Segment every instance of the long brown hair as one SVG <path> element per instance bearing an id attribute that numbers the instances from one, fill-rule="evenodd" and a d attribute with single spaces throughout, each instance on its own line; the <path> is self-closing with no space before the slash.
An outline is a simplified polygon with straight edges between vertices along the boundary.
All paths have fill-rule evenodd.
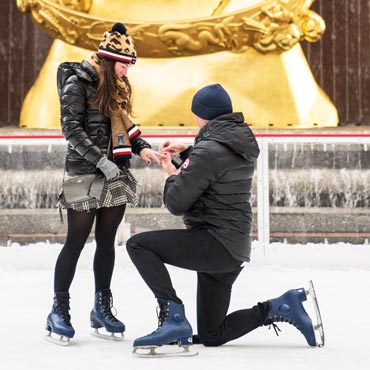
<path id="1" fill-rule="evenodd" d="M 117 110 L 119 105 L 124 109 L 125 109 L 128 115 L 132 115 L 132 103 L 131 99 L 132 91 L 128 78 L 125 76 L 121 77 L 127 87 L 126 89 L 121 89 L 118 91 L 119 87 L 117 83 L 117 77 L 115 74 L 115 64 L 116 62 L 103 59 L 99 59 L 99 71 L 98 69 L 99 80 L 95 97 L 92 101 L 92 103 L 98 106 L 99 112 L 107 116 L 109 116 Z"/>

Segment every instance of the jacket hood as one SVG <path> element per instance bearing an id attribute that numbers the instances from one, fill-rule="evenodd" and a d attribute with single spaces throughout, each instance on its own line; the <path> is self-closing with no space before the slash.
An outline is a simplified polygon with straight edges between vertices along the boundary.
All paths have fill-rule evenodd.
<path id="1" fill-rule="evenodd" d="M 80 65 L 80 68 L 77 70 L 77 74 L 80 78 L 85 79 L 89 81 L 94 81 L 98 80 L 98 74 L 96 70 L 92 64 L 85 60 L 83 60 Z"/>
<path id="2" fill-rule="evenodd" d="M 89 82 L 93 82 L 98 80 L 98 75 L 94 67 L 87 61 L 85 60 L 80 63 L 76 62 L 65 62 L 60 65 L 57 72 L 57 81 L 58 93 L 63 87 L 67 79 L 73 75 L 75 75 L 82 80 Z"/>
<path id="3" fill-rule="evenodd" d="M 246 159 L 257 158 L 260 150 L 258 144 L 252 131 L 244 121 L 244 117 L 242 113 L 231 113 L 220 116 L 208 122 L 199 132 L 195 140 L 195 143 L 204 140 L 210 140 L 218 142 L 226 146 L 241 156 Z"/>

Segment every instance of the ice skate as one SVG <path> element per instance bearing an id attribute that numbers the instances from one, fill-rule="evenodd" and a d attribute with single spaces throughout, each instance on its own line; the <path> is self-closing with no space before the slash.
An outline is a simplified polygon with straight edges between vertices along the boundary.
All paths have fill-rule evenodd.
<path id="1" fill-rule="evenodd" d="M 325 344 L 325 337 L 324 330 L 322 322 L 322 319 L 318 303 L 318 301 L 316 293 L 312 280 L 310 280 L 309 283 L 309 288 L 307 292 L 306 293 L 311 297 L 313 304 L 316 316 L 316 324 L 314 325 L 315 333 L 319 333 L 318 334 L 320 341 L 316 344 L 320 347 L 323 347 Z"/>
<path id="2" fill-rule="evenodd" d="M 315 329 L 310 317 L 304 308 L 302 302 L 306 301 L 308 294 L 312 295 L 314 292 L 312 282 L 310 282 L 310 286 L 311 290 L 306 291 L 302 288 L 289 290 L 281 296 L 277 298 L 269 300 L 270 305 L 270 309 L 263 325 L 273 325 L 276 333 L 279 328 L 273 323 L 278 322 L 286 322 L 295 326 L 304 336 L 307 342 L 311 346 L 323 346 L 325 342 L 318 343 L 315 336 Z"/>
<path id="3" fill-rule="evenodd" d="M 73 338 L 75 331 L 71 324 L 70 320 L 71 318 L 69 312 L 69 293 L 62 292 L 64 293 L 56 293 L 51 311 L 47 318 L 46 329 L 48 331 L 48 335 L 46 337 L 47 340 L 56 344 L 63 345 L 65 346 L 69 344 L 71 338 Z"/>
<path id="4" fill-rule="evenodd" d="M 171 301 L 159 300 L 158 328 L 150 334 L 135 340 L 133 347 L 133 353 L 140 357 L 158 357 L 181 356 L 194 356 L 198 354 L 197 352 L 192 352 L 188 349 L 192 344 L 192 329 L 185 316 L 184 305 L 182 304 L 177 304 Z M 177 343 L 177 346 L 172 345 Z"/>
<path id="5" fill-rule="evenodd" d="M 90 313 L 90 317 L 91 327 L 96 330 L 91 334 L 100 338 L 118 341 L 122 341 L 124 338 L 125 325 L 114 316 L 111 310 L 113 306 L 113 301 L 112 294 L 110 289 L 97 291 L 95 295 L 95 300 L 94 307 Z M 100 328 L 104 328 L 106 332 L 99 331 Z"/>

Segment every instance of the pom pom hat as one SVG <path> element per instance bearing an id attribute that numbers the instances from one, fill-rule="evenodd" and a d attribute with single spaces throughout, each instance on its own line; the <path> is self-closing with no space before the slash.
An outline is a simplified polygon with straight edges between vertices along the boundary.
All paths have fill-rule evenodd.
<path id="1" fill-rule="evenodd" d="M 219 116 L 224 114 L 231 113 L 233 109 L 231 100 L 228 94 L 224 88 L 220 84 L 216 83 L 204 87 L 197 92 L 194 96 L 192 102 L 191 110 L 194 114 L 203 119 L 207 120 L 211 120 Z"/>
<path id="2" fill-rule="evenodd" d="M 135 64 L 137 55 L 134 46 L 131 36 L 127 35 L 126 31 L 126 27 L 121 23 L 117 23 L 113 26 L 111 31 L 106 31 L 103 36 L 103 38 L 99 45 L 98 52 L 98 56 L 104 59 L 119 62 L 130 64 Z"/>

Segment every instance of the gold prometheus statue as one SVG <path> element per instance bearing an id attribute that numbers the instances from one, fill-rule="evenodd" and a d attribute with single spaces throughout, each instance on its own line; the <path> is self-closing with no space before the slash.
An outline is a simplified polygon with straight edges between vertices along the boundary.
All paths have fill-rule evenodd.
<path id="1" fill-rule="evenodd" d="M 35 23 L 55 39 L 48 56 L 37 80 L 25 99 L 19 124 L 24 127 L 59 128 L 59 113 L 54 76 L 59 63 L 65 61 L 80 61 L 89 57 L 89 51 L 96 51 L 104 33 L 117 21 L 124 23 L 134 40 L 139 59 L 136 67 L 130 70 L 130 79 L 134 88 L 136 122 L 142 126 L 169 127 L 194 127 L 190 108 L 191 98 L 196 90 L 209 83 L 219 82 L 228 90 L 233 100 L 235 111 L 242 111 L 248 123 L 257 128 L 320 127 L 336 126 L 338 122 L 337 112 L 333 104 L 315 81 L 300 46 L 301 41 L 317 42 L 325 32 L 325 23 L 318 14 L 310 10 L 313 0 L 273 0 L 267 1 L 245 0 L 234 1 L 230 0 L 188 0 L 184 1 L 156 0 L 125 1 L 118 0 L 17 0 L 17 6 L 21 12 L 30 14 Z M 39 113 L 34 114 L 36 105 Z"/>

